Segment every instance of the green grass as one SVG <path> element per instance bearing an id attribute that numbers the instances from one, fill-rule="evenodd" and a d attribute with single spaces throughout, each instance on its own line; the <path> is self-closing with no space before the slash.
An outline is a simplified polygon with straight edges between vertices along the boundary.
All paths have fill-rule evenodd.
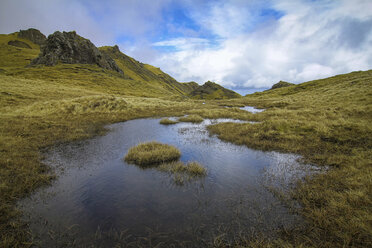
<path id="1" fill-rule="evenodd" d="M 186 122 L 199 123 L 203 121 L 204 120 L 200 115 L 194 114 L 190 114 L 192 115 L 188 115 L 184 117 L 180 117 L 178 120 L 181 122 Z"/>
<path id="2" fill-rule="evenodd" d="M 178 121 L 172 120 L 168 118 L 164 118 L 160 120 L 160 124 L 166 125 L 170 125 L 178 123 Z"/>
<path id="3" fill-rule="evenodd" d="M 182 153 L 175 147 L 165 144 L 153 141 L 152 142 L 142 143 L 134 147 L 130 148 L 128 152 L 125 157 L 125 161 L 129 163 L 138 165 L 142 166 L 146 166 L 174 161 L 179 159 Z"/>

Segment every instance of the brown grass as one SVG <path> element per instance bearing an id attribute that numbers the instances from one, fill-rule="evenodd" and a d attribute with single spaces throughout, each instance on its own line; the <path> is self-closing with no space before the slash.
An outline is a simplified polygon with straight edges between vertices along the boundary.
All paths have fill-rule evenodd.
<path id="1" fill-rule="evenodd" d="M 138 165 L 145 166 L 163 163 L 174 161 L 179 159 L 182 153 L 175 147 L 165 144 L 153 141 L 151 142 L 142 143 L 134 147 L 130 148 L 128 152 L 125 157 L 126 162 Z"/>

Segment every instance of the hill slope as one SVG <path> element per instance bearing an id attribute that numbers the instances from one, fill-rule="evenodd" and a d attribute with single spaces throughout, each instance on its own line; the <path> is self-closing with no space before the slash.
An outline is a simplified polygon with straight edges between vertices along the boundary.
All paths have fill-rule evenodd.
<path id="1" fill-rule="evenodd" d="M 37 30 L 32 29 L 5 35 L 0 35 L 0 72 L 9 76 L 19 76 L 23 78 L 39 80 L 51 80 L 72 87 L 85 87 L 89 84 L 92 90 L 104 90 L 113 94 L 122 94 L 135 96 L 156 97 L 185 96 L 198 86 L 196 83 L 180 83 L 170 76 L 159 69 L 150 65 L 143 64 L 128 56 L 120 52 L 118 47 L 104 47 L 97 49 L 90 41 L 79 36 L 75 32 L 63 33 L 57 32 L 49 37 L 53 41 L 41 51 L 39 45 L 32 42 L 31 40 L 35 40 L 42 44 L 42 34 Z M 31 62 L 36 65 L 30 67 Z M 55 66 L 43 66 L 43 64 L 50 65 Z M 120 72 L 124 70 L 124 75 Z M 48 39 L 45 43 L 48 45 Z"/>
<path id="2" fill-rule="evenodd" d="M 231 90 L 225 88 L 213 82 L 208 81 L 201 86 L 198 87 L 188 94 L 188 95 L 194 99 L 204 99 L 208 100 L 215 99 L 224 99 L 237 98 L 241 97 L 239 94 Z"/>
<path id="3" fill-rule="evenodd" d="M 270 90 L 271 90 L 279 88 L 286 87 L 294 85 L 295 84 L 283 81 L 279 81 L 279 82 L 273 85 Z"/>
<path id="4" fill-rule="evenodd" d="M 371 191 L 372 187 L 372 124 L 372 70 L 350 73 L 267 91 L 255 93 L 231 102 L 267 109 L 257 115 L 257 121 L 261 122 L 254 125 L 246 124 L 220 124 L 210 127 L 210 130 L 224 140 L 262 150 L 273 150 L 298 154 L 302 155 L 305 161 L 321 166 L 326 166 L 327 172 L 321 173 L 298 184 L 291 196 L 300 201 L 302 207 L 299 211 L 304 217 L 306 228 L 294 231 L 291 238 L 293 242 L 298 242 L 294 247 L 326 247 L 367 247 L 371 240 L 372 227 L 368 221 L 371 217 L 372 197 Z"/>
<path id="5" fill-rule="evenodd" d="M 124 72 L 128 76 L 133 80 L 150 82 L 153 84 L 163 85 L 167 89 L 172 92 L 178 93 L 182 95 L 188 94 L 194 88 L 188 84 L 180 83 L 170 76 L 162 71 L 160 69 L 150 65 L 142 63 L 126 55 L 119 50 L 118 46 L 106 46 L 104 47 L 99 47 L 100 51 L 114 59 L 115 61 Z"/>

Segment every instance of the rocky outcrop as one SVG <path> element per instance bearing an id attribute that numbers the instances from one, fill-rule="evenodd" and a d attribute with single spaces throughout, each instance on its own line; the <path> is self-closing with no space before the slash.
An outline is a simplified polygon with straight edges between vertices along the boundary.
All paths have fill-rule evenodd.
<path id="1" fill-rule="evenodd" d="M 283 81 L 279 81 L 278 83 L 274 84 L 271 88 L 271 90 L 274 89 L 285 87 L 291 86 L 295 84 Z"/>
<path id="2" fill-rule="evenodd" d="M 32 49 L 32 47 L 26 43 L 22 41 L 16 40 L 12 40 L 8 42 L 8 46 L 9 45 L 17 47 L 24 48 Z"/>
<path id="3" fill-rule="evenodd" d="M 27 39 L 31 41 L 36 44 L 41 45 L 39 46 L 44 45 L 47 39 L 45 35 L 40 32 L 39 30 L 32 28 L 31 28 L 27 30 L 20 30 L 18 34 L 19 39 L 20 38 Z"/>
<path id="4" fill-rule="evenodd" d="M 95 64 L 105 69 L 113 70 L 123 74 L 123 72 L 117 65 L 113 59 L 107 54 L 101 52 L 91 41 L 80 36 L 75 33 L 77 32 L 60 32 L 58 31 L 50 35 L 49 35 L 45 44 L 41 49 L 41 52 L 38 58 L 34 59 L 31 63 L 33 65 L 41 64 L 49 66 L 53 66 L 59 63 L 74 64 Z"/>

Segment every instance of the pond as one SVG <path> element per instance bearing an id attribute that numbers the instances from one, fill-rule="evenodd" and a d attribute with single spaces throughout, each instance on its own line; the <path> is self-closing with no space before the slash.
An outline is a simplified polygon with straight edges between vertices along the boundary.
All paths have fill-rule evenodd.
<path id="1" fill-rule="evenodd" d="M 204 247 L 218 235 L 228 242 L 233 242 L 239 232 L 247 234 L 263 233 L 269 237 L 275 236 L 275 230 L 280 227 L 288 227 L 301 222 L 300 218 L 294 214 L 273 195 L 269 186 L 289 187 L 297 179 L 311 172 L 315 168 L 298 162 L 299 156 L 274 152 L 263 152 L 221 141 L 207 132 L 206 125 L 230 120 L 205 120 L 202 124 L 182 123 L 167 126 L 159 124 L 159 119 L 138 119 L 107 126 L 110 131 L 106 135 L 87 140 L 53 147 L 45 155 L 45 163 L 55 168 L 59 177 L 51 185 L 36 192 L 29 198 L 22 201 L 20 205 L 25 214 L 25 220 L 29 221 L 33 237 L 38 247 L 87 247 L 93 244 L 99 247 L 112 247 L 117 243 L 135 247 L 147 247 L 151 246 L 168 247 L 173 245 L 177 247 Z M 154 140 L 175 146 L 182 152 L 181 162 L 196 161 L 207 167 L 207 175 L 202 178 L 191 179 L 182 184 L 177 184 L 171 175 L 153 168 L 145 169 L 126 163 L 123 159 L 129 148 L 141 142 Z"/>
<path id="2" fill-rule="evenodd" d="M 250 106 L 243 106 L 245 107 L 241 107 L 240 109 L 245 110 L 252 113 L 257 113 L 262 112 L 266 109 L 258 109 L 254 107 Z"/>

